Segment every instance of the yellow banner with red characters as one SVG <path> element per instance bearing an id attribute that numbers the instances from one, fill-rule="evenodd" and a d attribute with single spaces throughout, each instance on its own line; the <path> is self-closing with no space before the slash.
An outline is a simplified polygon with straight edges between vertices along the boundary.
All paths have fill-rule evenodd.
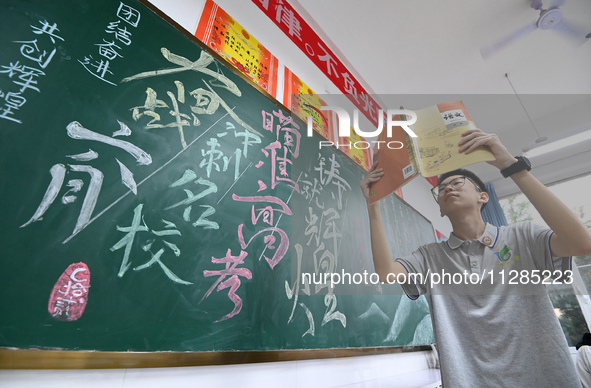
<path id="1" fill-rule="evenodd" d="M 307 117 L 312 117 L 314 130 L 327 140 L 333 141 L 333 126 L 332 113 L 329 111 L 321 111 L 319 107 L 328 105 L 316 94 L 298 77 L 285 66 L 284 79 L 284 104 L 291 112 L 302 120 L 307 123 Z"/>
<path id="2" fill-rule="evenodd" d="M 211 48 L 273 97 L 277 99 L 278 60 L 239 24 L 212 0 L 207 0 L 195 33 L 196 37 Z"/>

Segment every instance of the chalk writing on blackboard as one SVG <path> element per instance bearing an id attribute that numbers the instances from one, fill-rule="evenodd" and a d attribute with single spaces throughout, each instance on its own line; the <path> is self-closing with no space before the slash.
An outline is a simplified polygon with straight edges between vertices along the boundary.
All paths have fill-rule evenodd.
<path id="1" fill-rule="evenodd" d="M 159 266 L 169 279 L 177 283 L 188 285 L 193 283 L 181 279 L 168 268 L 161 260 L 166 248 L 172 252 L 176 257 L 180 256 L 181 252 L 177 245 L 167 239 L 171 236 L 179 236 L 182 234 L 176 228 L 176 224 L 162 219 L 165 228 L 161 230 L 155 230 L 148 227 L 143 219 L 142 214 L 143 204 L 139 204 L 134 210 L 134 216 L 130 226 L 126 227 L 117 226 L 117 230 L 126 234 L 114 245 L 109 250 L 116 251 L 125 247 L 122 263 L 118 275 L 121 278 L 131 266 L 130 259 L 130 254 L 136 235 L 140 232 L 146 232 L 150 233 L 149 237 L 142 243 L 142 250 L 149 253 L 151 257 L 149 261 L 134 268 L 134 271 L 139 271 L 150 267 L 155 264 Z M 152 252 L 156 240 L 161 240 L 163 246 L 155 253 Z"/>
<path id="2" fill-rule="evenodd" d="M 184 191 L 187 196 L 187 198 L 165 208 L 164 211 L 178 207 L 184 207 L 183 214 L 184 221 L 191 222 L 192 204 L 197 201 L 205 197 L 218 191 L 216 184 L 201 177 L 198 178 L 196 174 L 193 170 L 186 170 L 181 178 L 171 184 L 169 187 L 174 188 L 185 186 Z M 219 229 L 219 224 L 206 218 L 215 214 L 215 208 L 208 205 L 199 205 L 206 209 L 196 221 L 192 225 L 195 227 L 202 226 L 206 229 Z M 195 184 L 206 187 L 198 187 L 202 190 L 197 193 L 193 192 Z M 186 189 L 187 185 L 189 185 L 190 189 Z"/>
<path id="3" fill-rule="evenodd" d="M 90 177 L 88 187 L 72 236 L 77 234 L 89 224 L 101 190 L 104 176 L 100 170 L 88 165 L 73 165 L 67 165 L 71 171 L 76 172 L 88 173 Z M 129 142 L 103 135 L 83 127 L 80 123 L 74 121 L 67 125 L 66 131 L 69 137 L 79 140 L 89 140 L 107 144 L 125 151 L 134 157 L 139 165 L 148 165 L 152 163 L 152 157 L 143 150 Z M 40 221 L 45 213 L 54 202 L 64 184 L 67 169 L 64 164 L 59 163 L 50 167 L 50 174 L 52 178 L 38 207 L 31 218 L 20 227 L 25 227 L 36 221 Z M 84 185 L 84 181 L 80 179 L 71 179 L 65 185 L 70 188 L 61 198 L 61 202 L 65 205 L 75 202 L 77 198 L 74 194 L 80 192 Z M 120 167 L 122 183 L 137 195 L 137 185 L 133 179 L 133 173 L 122 163 L 116 159 Z M 98 153 L 90 151 L 81 156 L 77 154 L 69 157 L 76 160 L 89 161 L 98 158 Z"/>
<path id="4" fill-rule="evenodd" d="M 333 273 L 372 271 L 364 198 L 356 187 L 364 173 L 342 154 L 330 149 L 318 149 L 319 138 L 302 135 L 305 125 L 238 75 L 137 0 L 80 1 L 62 10 L 41 1 L 4 0 L 0 17 L 4 22 L 4 52 L 15 52 L 0 64 L 3 101 L 29 101 L 19 109 L 6 107 L 0 144 L 7 200 L 0 203 L 5 234 L 1 244 L 9 256 L 0 262 L 1 303 L 0 334 L 1 346 L 127 351 L 183 351 L 268 350 L 355 347 L 408 344 L 426 312 L 415 304 L 401 305 L 397 296 L 378 295 L 370 285 L 335 286 L 301 278 L 302 272 L 320 280 Z M 387 204 L 389 243 L 396 254 L 409 254 L 415 246 L 432 241 L 430 223 L 396 198 Z M 67 272 L 72 263 L 88 265 Z M 28 58 L 18 50 L 29 45 Z M 95 60 L 81 64 L 90 53 Z M 25 260 L 30 271 L 21 271 Z"/>
<path id="5" fill-rule="evenodd" d="M 301 276 L 303 272 L 313 273 L 318 279 L 335 272 L 339 269 L 339 247 L 343 238 L 342 230 L 344 221 L 340 215 L 346 212 L 348 197 L 344 195 L 351 190 L 351 186 L 340 174 L 340 165 L 334 154 L 328 156 L 322 153 L 318 153 L 309 170 L 301 173 L 297 183 L 300 188 L 300 201 L 303 205 L 301 210 L 305 212 L 303 230 L 303 235 L 294 246 L 296 255 L 295 275 L 292 273 L 292 284 L 285 280 L 285 289 L 287 298 L 294 301 L 287 321 L 288 325 L 293 320 L 296 313 L 296 307 L 300 306 L 308 322 L 308 328 L 301 336 L 308 335 L 315 336 L 316 324 L 314 314 L 307 304 L 312 296 L 322 296 L 326 308 L 320 320 L 320 327 L 332 321 L 338 321 L 343 328 L 347 328 L 347 316 L 338 309 L 338 298 L 333 287 L 328 282 L 319 282 L 313 283 L 306 278 Z M 308 261 L 306 271 L 303 271 L 304 262 L 303 257 L 312 257 Z"/>
<path id="6" fill-rule="evenodd" d="M 265 247 L 261 255 L 272 269 L 282 260 L 288 251 L 289 245 L 289 237 L 283 229 L 277 226 L 283 215 L 291 216 L 292 212 L 286 202 L 276 196 L 266 195 L 251 196 L 239 195 L 233 192 L 232 197 L 233 201 L 251 204 L 251 214 L 250 225 L 255 226 L 264 226 L 249 237 L 245 236 L 244 223 L 237 225 L 237 237 L 241 250 L 237 256 L 232 254 L 232 249 L 228 248 L 224 258 L 211 257 L 212 264 L 225 264 L 225 269 L 219 270 L 207 270 L 203 272 L 204 277 L 219 276 L 202 298 L 200 303 L 209 296 L 214 290 L 219 291 L 228 289 L 228 297 L 234 304 L 234 309 L 215 322 L 220 322 L 231 318 L 240 313 L 244 301 L 236 294 L 241 284 L 240 276 L 252 280 L 252 272 L 246 268 L 240 267 L 248 255 L 246 250 L 254 240 L 262 237 Z M 267 112 L 263 110 L 263 128 L 274 134 L 276 140 L 261 150 L 265 157 L 257 163 L 256 167 L 259 168 L 269 161 L 271 167 L 271 189 L 275 188 L 280 183 L 285 183 L 294 190 L 299 190 L 298 186 L 290 177 L 290 166 L 299 154 L 299 138 L 298 126 L 291 118 L 286 116 L 280 111 Z M 268 186 L 263 182 L 259 180 L 259 191 L 264 190 Z M 245 132 L 245 154 L 248 137 Z M 274 117 L 279 118 L 274 126 Z M 272 255 L 266 251 L 274 251 Z M 280 215 L 275 217 L 276 212 Z"/>
<path id="7" fill-rule="evenodd" d="M 0 118 L 8 120 L 22 125 L 22 121 L 14 116 L 15 112 L 24 106 L 27 101 L 23 94 L 27 89 L 31 89 L 39 93 L 42 91 L 38 86 L 38 77 L 47 75 L 43 70 L 49 65 L 57 50 L 55 46 L 49 53 L 43 48 L 49 45 L 47 41 L 38 42 L 37 38 L 32 40 L 14 41 L 14 43 L 20 43 L 20 53 L 27 60 L 26 63 L 33 61 L 39 68 L 31 67 L 25 64 L 20 64 L 20 60 L 1 66 L 0 73 L 6 73 L 10 79 L 17 76 L 12 83 L 21 88 L 16 91 L 4 91 L 0 90 L 0 98 L 4 98 L 4 107 L 0 111 Z M 57 40 L 65 41 L 56 33 L 60 31 L 55 23 L 51 24 L 45 20 L 37 22 L 40 26 L 30 25 L 33 34 L 47 36 L 54 46 Z"/>
<path id="8" fill-rule="evenodd" d="M 92 55 L 83 56 L 83 59 L 78 61 L 91 75 L 113 86 L 117 86 L 117 84 L 107 78 L 107 73 L 114 78 L 114 74 L 110 69 L 111 63 L 118 58 L 123 58 L 121 53 L 122 48 L 119 44 L 130 46 L 132 42 L 131 38 L 132 34 L 126 27 L 129 26 L 136 28 L 139 24 L 141 16 L 139 11 L 121 2 L 116 13 L 117 20 L 109 22 L 107 28 L 103 31 L 107 34 L 111 34 L 114 39 L 110 41 L 104 38 L 102 43 L 95 44 L 98 48 L 98 53 L 103 59 L 94 59 Z M 121 21 L 125 22 L 125 25 L 120 25 Z"/>
<path id="9" fill-rule="evenodd" d="M 252 133 L 260 136 L 261 134 L 241 119 L 211 87 L 204 79 L 205 86 L 209 89 L 197 88 L 188 93 L 195 99 L 195 104 L 190 107 L 191 115 L 180 113 L 178 103 L 185 103 L 185 88 L 181 82 L 175 81 L 177 95 L 170 91 L 166 92 L 173 105 L 173 110 L 162 100 L 158 100 L 156 92 L 151 88 L 147 88 L 146 92 L 147 96 L 146 101 L 143 106 L 133 108 L 133 116 L 135 120 L 145 115 L 153 118 L 145 128 L 155 128 L 174 127 L 178 129 L 181 143 L 183 148 L 187 148 L 183 126 L 199 126 L 200 122 L 196 114 L 205 114 L 210 115 L 216 112 L 221 105 L 235 121 Z M 230 91 L 237 96 L 241 96 L 241 92 L 234 82 L 221 73 L 207 68 L 214 60 L 212 56 L 203 50 L 199 59 L 193 62 L 186 58 L 172 53 L 167 48 L 162 48 L 161 52 L 165 59 L 181 67 L 144 72 L 124 79 L 121 82 L 125 82 L 157 76 L 177 73 L 190 70 L 200 72 L 210 76 L 223 84 L 213 85 Z M 160 115 L 156 112 L 156 108 L 165 108 L 175 121 L 165 124 L 160 123 Z M 187 120 L 193 119 L 192 123 Z"/>

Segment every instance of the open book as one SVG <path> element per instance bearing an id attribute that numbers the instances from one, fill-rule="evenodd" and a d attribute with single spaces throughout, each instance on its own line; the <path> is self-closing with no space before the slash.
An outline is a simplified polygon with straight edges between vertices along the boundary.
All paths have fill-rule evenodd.
<path id="1" fill-rule="evenodd" d="M 475 150 L 469 154 L 459 153 L 458 143 L 462 138 L 461 134 L 468 129 L 476 128 L 462 101 L 457 101 L 439 104 L 420 110 L 415 110 L 417 121 L 411 128 L 418 137 L 410 137 L 401 127 L 393 128 L 392 137 L 387 138 L 386 131 L 382 131 L 374 148 L 374 161 L 378 162 L 377 168 L 383 168 L 384 174 L 381 179 L 372 185 L 370 191 L 370 203 L 380 200 L 399 188 L 419 174 L 425 177 L 432 177 L 482 161 L 490 161 L 495 159 L 488 149 L 483 148 Z M 404 147 L 396 149 L 389 148 L 386 144 L 401 144 L 392 141 L 404 143 Z"/>

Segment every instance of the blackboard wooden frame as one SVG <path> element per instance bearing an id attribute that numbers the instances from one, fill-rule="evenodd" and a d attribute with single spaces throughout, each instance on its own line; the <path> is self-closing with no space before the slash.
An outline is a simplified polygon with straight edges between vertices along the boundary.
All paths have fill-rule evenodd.
<path id="1" fill-rule="evenodd" d="M 201 352 L 104 352 L 47 350 L 29 349 L 0 349 L 0 369 L 114 369 L 137 368 L 151 368 L 205 366 L 239 364 L 326 359 L 403 353 L 432 350 L 429 345 L 414 346 L 332 349 L 267 351 Z"/>
<path id="2" fill-rule="evenodd" d="M 417 346 L 402 346 L 318 349 L 268 351 L 217 351 L 195 352 L 125 352 L 58 350 L 30 349 L 0 348 L 0 369 L 97 369 L 144 368 L 221 365 L 323 359 L 402 353 L 431 350 L 431 346 L 425 345 Z M 138 0 L 145 6 L 220 62 L 228 62 L 168 16 L 146 0 Z M 284 105 L 233 67 L 227 67 L 280 108 L 289 111 Z M 412 210 L 417 211 L 404 201 Z M 428 219 L 419 213 L 424 218 L 430 223 Z"/>

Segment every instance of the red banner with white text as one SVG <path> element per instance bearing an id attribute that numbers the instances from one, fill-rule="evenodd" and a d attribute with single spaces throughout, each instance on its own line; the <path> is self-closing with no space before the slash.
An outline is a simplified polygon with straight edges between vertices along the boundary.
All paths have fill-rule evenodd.
<path id="1" fill-rule="evenodd" d="M 367 92 L 339 59 L 288 2 L 284 0 L 252 0 L 316 65 L 349 99 L 377 128 L 378 124 L 378 110 L 382 108 Z"/>

